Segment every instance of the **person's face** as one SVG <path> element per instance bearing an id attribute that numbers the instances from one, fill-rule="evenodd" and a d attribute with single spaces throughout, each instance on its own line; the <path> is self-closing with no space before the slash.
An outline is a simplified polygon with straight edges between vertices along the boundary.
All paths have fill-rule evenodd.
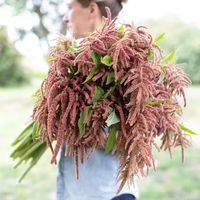
<path id="1" fill-rule="evenodd" d="M 95 25 L 94 26 L 95 20 L 93 17 L 94 13 L 92 13 L 91 6 L 84 8 L 78 1 L 74 0 L 70 0 L 69 5 L 68 3 L 69 12 L 65 15 L 63 19 L 66 24 L 67 22 L 67 29 L 72 33 L 73 37 L 78 38 L 79 38 L 83 37 L 86 32 L 92 32 Z"/>

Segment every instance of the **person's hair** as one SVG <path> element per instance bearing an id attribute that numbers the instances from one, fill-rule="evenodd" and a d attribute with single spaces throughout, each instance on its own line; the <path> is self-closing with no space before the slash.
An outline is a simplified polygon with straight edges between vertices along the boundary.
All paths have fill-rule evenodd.
<path id="1" fill-rule="evenodd" d="M 95 2 L 98 6 L 102 16 L 107 17 L 107 13 L 105 8 L 107 7 L 111 10 L 112 18 L 115 18 L 119 13 L 122 9 L 122 5 L 123 1 L 124 3 L 128 1 L 126 0 L 76 0 L 84 7 L 88 7 L 91 2 Z"/>

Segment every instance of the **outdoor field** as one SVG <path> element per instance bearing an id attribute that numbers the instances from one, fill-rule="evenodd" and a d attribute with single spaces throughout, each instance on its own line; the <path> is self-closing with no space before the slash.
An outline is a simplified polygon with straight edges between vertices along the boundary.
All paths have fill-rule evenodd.
<path id="1" fill-rule="evenodd" d="M 0 156 L 0 199 L 5 200 L 34 200 L 38 199 L 51 200 L 55 200 L 57 166 L 53 165 L 50 165 L 50 151 L 42 158 L 38 164 L 28 175 L 21 184 L 17 181 L 25 168 L 21 167 L 17 169 L 13 169 L 14 163 L 9 156 L 12 150 L 11 143 L 13 139 L 17 136 L 29 119 L 33 105 L 32 93 L 37 89 L 40 83 L 40 79 L 31 86 L 18 88 L 12 88 L 0 89 L 0 103 L 1 107 L 0 112 Z M 140 178 L 138 182 L 139 183 L 140 197 L 141 200 L 175 200 L 179 199 L 186 200 L 199 200 L 200 196 L 200 175 L 199 171 L 200 167 L 200 136 L 193 136 L 194 141 L 192 146 L 185 151 L 185 163 L 182 165 L 181 158 L 181 153 L 180 149 L 173 151 L 173 158 L 170 159 L 168 152 L 155 152 L 157 171 L 150 170 L 148 177 Z M 199 124 L 200 112 L 199 102 L 200 98 L 200 87 L 192 87 L 186 90 L 187 101 L 187 107 L 185 111 L 184 118 L 185 125 L 186 125 L 196 132 L 200 132 Z"/>

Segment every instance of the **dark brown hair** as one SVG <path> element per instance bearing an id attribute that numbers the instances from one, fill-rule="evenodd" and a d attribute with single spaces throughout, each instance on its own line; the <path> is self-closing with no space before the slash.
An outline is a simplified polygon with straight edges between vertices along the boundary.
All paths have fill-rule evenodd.
<path id="1" fill-rule="evenodd" d="M 91 2 L 95 2 L 98 6 L 100 10 L 102 16 L 107 17 L 107 13 L 105 7 L 106 7 L 110 8 L 112 16 L 112 18 L 115 18 L 119 13 L 122 9 L 123 8 L 122 6 L 122 2 L 126 2 L 128 0 L 106 0 L 102 1 L 94 0 L 76 0 L 84 7 L 88 7 Z"/>

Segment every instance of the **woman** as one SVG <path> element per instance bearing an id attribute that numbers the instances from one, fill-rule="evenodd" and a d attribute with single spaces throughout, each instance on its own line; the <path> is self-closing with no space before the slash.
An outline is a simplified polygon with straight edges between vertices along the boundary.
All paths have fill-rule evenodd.
<path id="1" fill-rule="evenodd" d="M 111 155 L 105 155 L 103 151 L 99 149 L 96 149 L 92 156 L 90 160 L 85 161 L 84 164 L 79 166 L 79 172 L 80 176 L 79 180 L 76 180 L 75 175 L 73 159 L 64 156 L 65 145 L 61 150 L 58 167 L 57 188 L 57 200 L 125 200 L 134 200 L 138 195 L 136 188 L 132 187 L 128 188 L 126 184 L 119 195 L 115 197 L 118 186 L 115 177 L 117 173 L 118 163 L 118 159 Z M 122 4 L 123 0 L 70 0 L 72 1 L 68 4 L 69 8 L 69 14 L 64 16 L 64 20 L 67 24 L 67 27 L 75 39 L 83 38 L 86 32 L 92 32 L 100 26 L 102 20 L 102 16 L 106 16 L 106 12 L 105 7 L 109 7 L 112 14 L 112 18 L 116 17 L 122 9 Z"/>

